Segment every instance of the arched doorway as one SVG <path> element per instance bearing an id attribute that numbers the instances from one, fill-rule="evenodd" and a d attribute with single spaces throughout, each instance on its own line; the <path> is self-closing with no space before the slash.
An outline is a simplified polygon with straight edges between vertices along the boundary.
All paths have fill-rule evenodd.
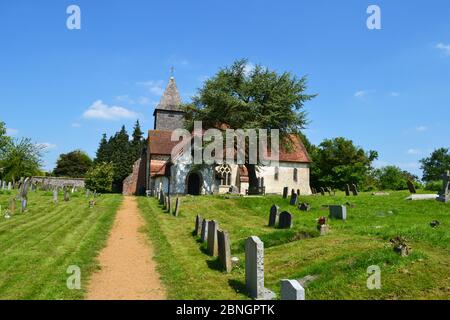
<path id="1" fill-rule="evenodd" d="M 187 194 L 192 195 L 200 195 L 201 191 L 202 183 L 202 179 L 199 173 L 193 172 L 192 172 L 188 175 L 187 180 Z"/>

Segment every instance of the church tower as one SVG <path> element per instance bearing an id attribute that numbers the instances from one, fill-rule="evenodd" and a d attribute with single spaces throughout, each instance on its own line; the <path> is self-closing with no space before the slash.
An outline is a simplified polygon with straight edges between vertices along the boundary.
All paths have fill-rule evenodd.
<path id="1" fill-rule="evenodd" d="M 172 76 L 159 103 L 156 107 L 153 115 L 154 117 L 154 130 L 172 131 L 179 128 L 183 128 L 184 112 L 180 109 L 181 101 L 178 89 L 176 85 L 174 77 Z"/>

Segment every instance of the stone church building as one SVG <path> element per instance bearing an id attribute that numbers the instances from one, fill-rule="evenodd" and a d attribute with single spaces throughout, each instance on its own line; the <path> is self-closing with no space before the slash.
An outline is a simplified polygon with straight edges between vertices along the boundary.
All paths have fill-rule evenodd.
<path id="1" fill-rule="evenodd" d="M 147 147 L 142 157 L 135 163 L 132 174 L 123 181 L 123 193 L 127 195 L 136 194 L 144 194 L 148 191 L 158 191 L 162 189 L 165 193 L 176 194 L 188 194 L 192 195 L 225 193 L 231 190 L 236 193 L 245 194 L 248 189 L 249 179 L 245 166 L 235 165 L 205 165 L 200 167 L 190 164 L 173 163 L 171 157 L 172 149 L 179 143 L 171 141 L 172 130 L 183 128 L 184 114 L 180 109 L 181 99 L 174 77 L 171 77 L 163 95 L 153 114 L 154 118 L 154 129 L 148 131 Z M 293 146 L 289 152 L 285 151 L 280 145 L 279 162 L 277 167 L 261 166 L 257 172 L 260 190 L 268 194 L 281 194 L 284 187 L 298 191 L 302 194 L 312 194 L 309 183 L 310 177 L 310 158 L 302 142 L 296 135 L 293 139 Z"/>

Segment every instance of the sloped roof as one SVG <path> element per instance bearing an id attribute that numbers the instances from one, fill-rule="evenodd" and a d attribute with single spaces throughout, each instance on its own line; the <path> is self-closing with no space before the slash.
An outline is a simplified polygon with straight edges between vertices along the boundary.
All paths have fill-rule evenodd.
<path id="1" fill-rule="evenodd" d="M 178 141 L 171 141 L 171 131 L 151 130 L 149 132 L 149 138 L 148 140 L 150 153 L 156 155 L 166 155 L 170 156 L 174 147 L 178 144 Z M 279 158 L 279 162 L 311 163 L 311 160 L 300 138 L 295 135 L 291 135 L 290 138 L 292 142 L 290 151 L 280 146 Z M 269 157 L 270 160 L 270 154 Z"/>
<path id="2" fill-rule="evenodd" d="M 180 108 L 179 108 L 182 102 L 180 96 L 174 77 L 171 77 L 167 86 L 163 94 L 159 103 L 156 108 L 157 109 L 176 111 L 181 111 Z"/>

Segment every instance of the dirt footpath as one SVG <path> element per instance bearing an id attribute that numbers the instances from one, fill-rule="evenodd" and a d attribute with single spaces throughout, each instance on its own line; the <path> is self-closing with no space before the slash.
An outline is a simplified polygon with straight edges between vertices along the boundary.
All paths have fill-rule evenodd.
<path id="1" fill-rule="evenodd" d="M 159 278 L 159 275 L 156 270 L 156 263 L 152 260 L 153 252 L 151 245 L 145 234 L 139 232 L 139 228 L 144 225 L 144 221 L 139 212 L 136 197 L 125 197 L 123 203 L 119 209 L 109 238 L 106 246 L 101 252 L 99 256 L 99 261 L 101 266 L 101 270 L 93 274 L 89 284 L 86 299 L 91 300 L 152 300 L 165 299 L 166 295 Z"/>

